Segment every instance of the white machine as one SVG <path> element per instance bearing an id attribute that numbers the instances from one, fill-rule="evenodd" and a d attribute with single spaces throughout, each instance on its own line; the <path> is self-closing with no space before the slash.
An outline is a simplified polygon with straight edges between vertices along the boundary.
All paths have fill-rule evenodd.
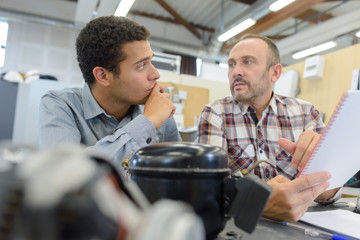
<path id="1" fill-rule="evenodd" d="M 287 71 L 282 73 L 282 74 L 275 84 L 274 87 L 274 91 L 275 93 L 283 96 L 294 97 L 300 92 L 300 86 L 299 82 L 300 78 L 298 72 L 294 70 L 289 70 Z"/>
<path id="2" fill-rule="evenodd" d="M 304 71 L 303 74 L 303 78 L 309 80 L 315 80 L 320 79 L 323 77 L 325 61 L 325 58 L 319 55 L 318 55 L 307 58 L 305 61 Z"/>

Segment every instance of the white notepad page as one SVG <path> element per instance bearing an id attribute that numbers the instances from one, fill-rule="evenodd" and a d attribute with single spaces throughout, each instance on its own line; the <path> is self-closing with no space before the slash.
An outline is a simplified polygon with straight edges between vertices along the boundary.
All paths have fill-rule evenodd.
<path id="1" fill-rule="evenodd" d="M 337 233 L 342 234 L 360 239 L 360 215 L 347 210 L 337 209 L 338 210 L 333 210 L 317 212 L 307 212 L 301 219 L 301 221 L 332 231 Z"/>
<path id="2" fill-rule="evenodd" d="M 360 91 L 346 91 L 339 102 L 314 150 L 302 170 L 300 171 L 299 176 L 323 171 L 327 171 L 331 172 L 332 176 L 330 183 L 329 189 L 340 187 L 344 185 L 348 180 L 360 170 Z"/>

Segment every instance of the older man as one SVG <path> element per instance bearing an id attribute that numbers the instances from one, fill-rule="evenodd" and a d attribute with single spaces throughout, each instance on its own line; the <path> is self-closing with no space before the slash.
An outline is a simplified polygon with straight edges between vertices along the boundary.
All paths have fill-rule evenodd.
<path id="1" fill-rule="evenodd" d="M 237 43 L 229 53 L 228 64 L 229 68 L 228 75 L 232 96 L 218 100 L 204 108 L 201 115 L 196 142 L 216 145 L 224 148 L 228 153 L 228 164 L 233 172 L 251 167 L 259 163 L 253 172 L 266 181 L 273 188 L 273 192 L 265 209 L 264 216 L 279 220 L 296 221 L 303 215 L 315 198 L 317 202 L 328 203 L 334 201 L 333 197 L 337 189 L 324 192 L 329 185 L 327 181 L 330 177 L 330 173 L 326 172 L 309 175 L 291 180 L 297 176 L 298 171 L 304 164 L 319 138 L 324 126 L 319 113 L 312 104 L 298 99 L 278 95 L 273 92 L 273 85 L 280 77 L 282 70 L 279 52 L 275 44 L 268 38 L 258 35 L 246 35 Z"/>

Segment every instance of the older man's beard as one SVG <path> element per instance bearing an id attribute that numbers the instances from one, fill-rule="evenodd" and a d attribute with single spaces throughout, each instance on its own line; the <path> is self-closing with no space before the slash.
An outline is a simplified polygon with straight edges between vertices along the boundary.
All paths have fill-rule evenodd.
<path id="1" fill-rule="evenodd" d="M 241 77 L 237 77 L 239 78 L 235 78 L 231 86 L 231 90 L 230 88 L 233 98 L 239 101 L 249 100 L 246 97 L 242 96 L 237 96 L 235 95 L 235 91 L 234 89 L 236 84 L 239 83 L 239 82 L 247 85 L 250 92 L 251 86 L 250 82 L 246 80 Z"/>
<path id="2" fill-rule="evenodd" d="M 252 101 L 257 98 L 263 95 L 270 87 L 271 89 L 270 83 L 264 80 L 266 71 L 263 75 L 260 82 L 251 83 L 247 80 L 240 77 L 236 78 L 232 84 L 231 87 L 231 92 L 234 99 L 241 102 L 247 102 Z M 240 82 L 246 84 L 248 88 L 246 92 L 236 94 L 236 91 L 234 90 L 236 82 L 237 83 Z"/>

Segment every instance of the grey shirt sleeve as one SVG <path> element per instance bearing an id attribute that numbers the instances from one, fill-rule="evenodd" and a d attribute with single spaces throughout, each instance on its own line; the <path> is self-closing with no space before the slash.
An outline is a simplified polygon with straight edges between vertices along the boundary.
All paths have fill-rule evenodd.
<path id="1" fill-rule="evenodd" d="M 142 147 L 146 146 L 152 143 L 152 139 L 156 139 L 156 130 L 153 125 L 143 114 L 139 115 L 123 127 L 119 128 L 111 135 L 109 135 L 101 139 L 93 146 L 88 147 L 89 150 L 95 150 L 104 154 L 109 157 L 114 161 L 117 166 L 121 166 L 123 159 L 127 157 L 132 152 L 137 150 Z"/>
<path id="2" fill-rule="evenodd" d="M 58 98 L 53 97 L 49 95 L 46 95 L 42 97 L 40 104 L 39 117 L 39 127 L 40 125 L 39 134 L 39 144 L 40 148 L 44 148 L 53 147 L 59 144 L 64 144 L 81 143 L 81 135 L 79 129 L 77 128 L 77 124 L 72 112 L 65 102 Z"/>

